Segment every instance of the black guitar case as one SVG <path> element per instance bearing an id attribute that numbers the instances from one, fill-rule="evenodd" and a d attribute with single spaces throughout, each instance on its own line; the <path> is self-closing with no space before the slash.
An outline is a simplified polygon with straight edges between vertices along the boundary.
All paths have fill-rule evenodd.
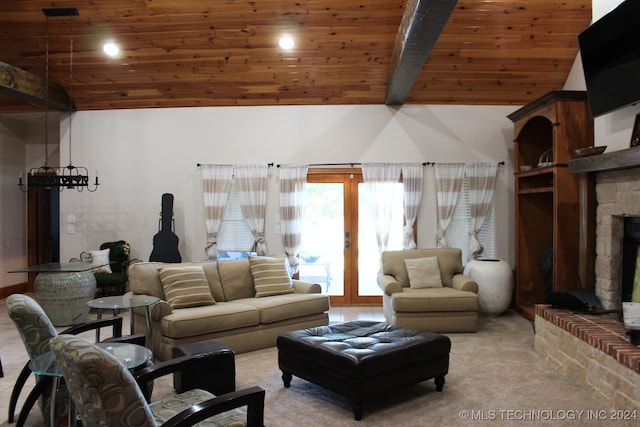
<path id="1" fill-rule="evenodd" d="M 162 194 L 162 209 L 160 215 L 159 226 L 159 230 L 153 239 L 153 249 L 148 261 L 157 262 L 177 263 L 181 262 L 181 256 L 178 249 L 179 237 L 174 233 L 173 206 L 174 196 L 169 193 Z"/>

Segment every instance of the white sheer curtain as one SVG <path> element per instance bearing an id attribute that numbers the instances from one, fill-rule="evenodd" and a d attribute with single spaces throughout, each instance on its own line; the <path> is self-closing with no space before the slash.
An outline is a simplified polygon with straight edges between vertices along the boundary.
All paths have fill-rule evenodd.
<path id="1" fill-rule="evenodd" d="M 392 205 L 396 188 L 400 178 L 401 164 L 362 164 L 363 179 L 367 193 L 368 192 L 370 203 L 369 211 L 373 219 L 376 235 L 379 254 L 387 250 L 393 210 Z"/>
<path id="2" fill-rule="evenodd" d="M 203 185 L 205 214 L 205 221 L 207 233 L 207 243 L 205 247 L 205 251 L 208 257 L 214 259 L 218 256 L 217 242 L 218 232 L 222 218 L 233 176 L 233 165 L 201 165 Z"/>
<path id="3" fill-rule="evenodd" d="M 448 248 L 448 243 L 446 239 L 446 232 L 454 212 L 464 177 L 465 168 L 465 164 L 441 164 L 437 163 L 435 166 L 436 186 L 436 196 L 439 225 L 436 234 L 437 247 Z"/>
<path id="4" fill-rule="evenodd" d="M 265 221 L 265 215 L 268 169 L 268 165 L 235 165 L 235 175 L 239 198 L 244 218 L 254 236 L 255 240 L 254 247 L 251 249 L 261 255 L 266 255 L 265 231 L 264 227 Z"/>
<path id="5" fill-rule="evenodd" d="M 404 212 L 406 224 L 403 230 L 403 237 L 402 241 L 403 249 L 414 249 L 417 247 L 414 235 L 414 225 L 417 218 L 422 195 L 423 183 L 423 172 L 424 166 L 421 164 L 413 164 L 411 165 L 402 165 L 403 193 Z"/>
<path id="6" fill-rule="evenodd" d="M 302 233 L 306 203 L 306 190 L 308 165 L 280 165 L 279 170 L 280 194 L 280 209 L 282 240 L 285 252 L 288 258 L 292 274 L 298 272 L 299 268 L 299 264 L 297 254 L 299 253 L 302 240 Z"/>
<path id="7" fill-rule="evenodd" d="M 469 260 L 475 260 L 478 254 L 482 253 L 483 247 L 478 238 L 478 233 L 483 225 L 488 214 L 491 208 L 491 204 L 494 196 L 498 167 L 497 163 L 475 163 L 466 166 L 466 172 L 471 218 L 472 230 L 469 234 L 471 238 L 470 241 L 470 247 Z"/>

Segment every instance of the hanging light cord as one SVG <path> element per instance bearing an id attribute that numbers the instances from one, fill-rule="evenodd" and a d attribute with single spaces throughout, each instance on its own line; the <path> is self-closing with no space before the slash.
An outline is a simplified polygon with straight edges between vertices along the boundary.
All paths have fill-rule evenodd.
<path id="1" fill-rule="evenodd" d="M 73 15 L 71 15 L 70 26 L 70 39 L 69 46 L 70 44 L 69 79 L 69 89 L 70 107 L 74 106 L 73 105 L 73 34 Z M 70 112 L 69 119 L 69 145 L 68 149 L 69 153 L 69 169 L 72 169 L 72 123 L 73 111 Z"/>
<path id="2" fill-rule="evenodd" d="M 47 15 L 46 20 L 46 28 L 45 51 L 45 167 L 49 167 L 48 158 L 48 121 L 49 99 L 49 19 Z"/>

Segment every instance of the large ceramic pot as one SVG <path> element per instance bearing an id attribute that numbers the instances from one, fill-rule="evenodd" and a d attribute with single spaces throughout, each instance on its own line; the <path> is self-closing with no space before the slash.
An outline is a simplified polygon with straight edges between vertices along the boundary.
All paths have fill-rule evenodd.
<path id="1" fill-rule="evenodd" d="M 36 277 L 34 283 L 34 290 L 36 299 L 55 326 L 67 326 L 79 324 L 84 322 L 89 312 L 88 301 L 94 298 L 96 290 L 96 281 L 93 272 L 89 270 L 80 272 L 55 272 L 39 273 Z"/>
<path id="2" fill-rule="evenodd" d="M 511 303 L 514 284 L 513 272 L 509 264 L 504 261 L 496 259 L 486 259 L 484 260 L 472 260 L 467 263 L 464 270 L 464 274 L 468 276 L 478 283 L 479 291 L 478 289 L 479 309 L 480 313 L 491 315 L 498 315 L 504 313 L 509 307 Z"/>

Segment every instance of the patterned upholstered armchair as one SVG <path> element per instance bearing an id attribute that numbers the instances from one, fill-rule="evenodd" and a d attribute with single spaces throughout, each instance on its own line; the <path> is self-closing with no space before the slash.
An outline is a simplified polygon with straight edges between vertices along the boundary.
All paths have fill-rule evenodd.
<path id="1" fill-rule="evenodd" d="M 59 334 L 40 305 L 32 298 L 26 295 L 18 294 L 13 294 L 6 298 L 7 312 L 15 325 L 22 339 L 30 360 L 49 351 L 49 340 Z M 36 385 L 29 394 L 23 406 L 18 419 L 18 427 L 23 425 L 29 413 L 36 401 L 40 400 L 40 406 L 44 417 L 45 425 L 49 425 L 51 377 L 36 377 Z M 109 326 L 112 330 L 112 337 L 122 337 L 122 317 L 111 317 L 74 326 L 62 332 L 66 334 L 76 334 Z M 27 362 L 18 376 L 10 397 L 8 412 L 9 423 L 13 422 L 18 398 L 31 371 Z M 56 413 L 58 417 L 66 416 L 67 408 L 66 388 L 61 387 L 56 406 Z M 144 344 L 144 335 L 126 337 L 126 342 L 135 342 Z"/>
<path id="2" fill-rule="evenodd" d="M 59 365 L 82 424 L 89 426 L 153 426 L 165 424 L 179 426 L 191 426 L 207 420 L 203 425 L 263 426 L 264 404 L 264 390 L 258 386 L 226 394 L 216 397 L 207 391 L 196 389 L 179 394 L 172 394 L 160 400 L 150 403 L 150 397 L 139 385 L 182 368 L 187 365 L 196 361 L 196 356 L 186 356 L 160 363 L 142 370 L 135 377 L 112 355 L 80 337 L 69 335 L 61 335 L 50 340 L 50 348 Z"/>

